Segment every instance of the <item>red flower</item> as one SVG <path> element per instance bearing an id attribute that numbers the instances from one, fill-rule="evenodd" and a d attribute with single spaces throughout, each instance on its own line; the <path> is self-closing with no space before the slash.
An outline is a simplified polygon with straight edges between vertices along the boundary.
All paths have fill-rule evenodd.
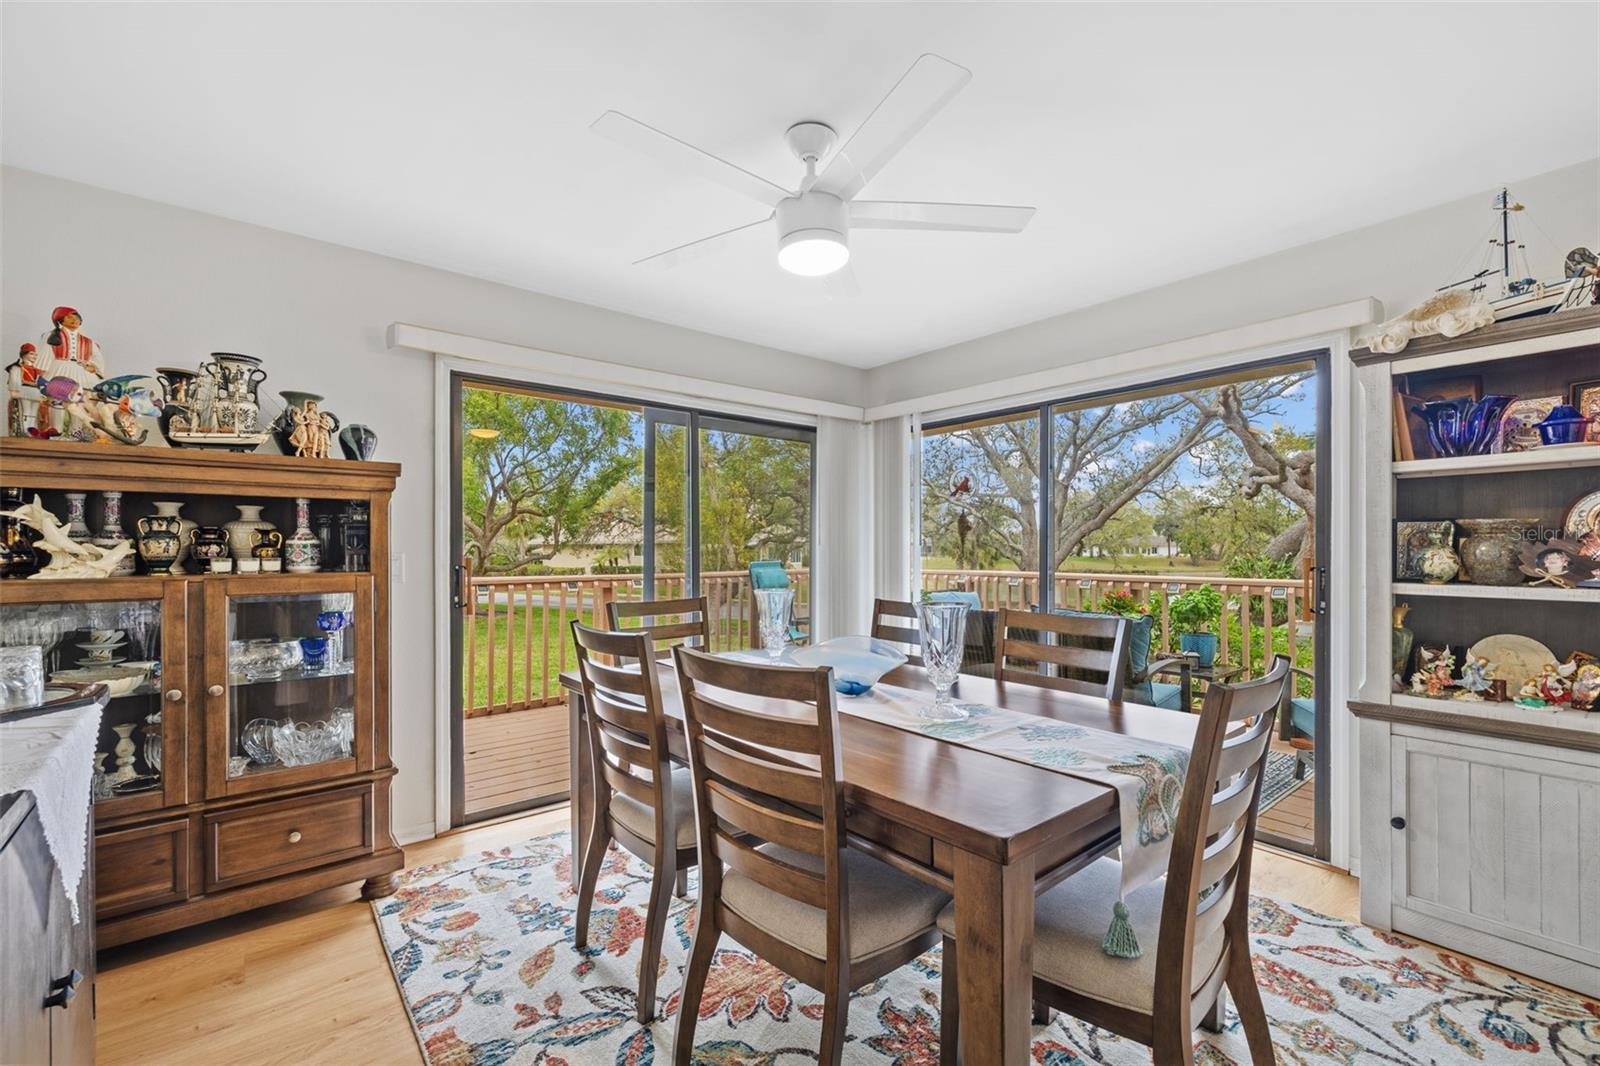
<path id="1" fill-rule="evenodd" d="M 465 898 L 468 894 L 466 890 L 435 884 L 421 886 L 414 888 L 401 888 L 395 894 L 395 899 L 403 904 L 398 914 L 400 922 L 413 921 L 421 917 L 436 906 Z"/>
<path id="2" fill-rule="evenodd" d="M 1256 957 L 1253 961 L 1257 980 L 1263 992 L 1277 996 L 1305 1009 L 1325 1012 L 1334 1008 L 1336 1002 L 1334 996 L 1304 974 L 1284 966 L 1273 960 Z"/>
<path id="3" fill-rule="evenodd" d="M 730 1024 L 747 1021 L 763 1010 L 775 1021 L 783 1022 L 788 1020 L 794 1002 L 788 992 L 789 979 L 779 970 L 762 960 L 735 950 L 721 949 L 716 952 L 707 978 L 699 1012 L 699 1019 L 710 1019 L 725 1010 Z M 680 1010 L 681 990 L 668 999 L 665 1012 L 669 1016 Z"/>
<path id="4" fill-rule="evenodd" d="M 881 1003 L 877 1016 L 880 1023 L 885 1027 L 883 1032 L 864 1040 L 868 1046 L 892 1059 L 891 1066 L 937 1066 L 940 1061 L 939 1046 L 939 1024 L 936 1016 L 920 1007 L 913 1007 L 909 1013 L 897 1009 L 887 996 Z"/>

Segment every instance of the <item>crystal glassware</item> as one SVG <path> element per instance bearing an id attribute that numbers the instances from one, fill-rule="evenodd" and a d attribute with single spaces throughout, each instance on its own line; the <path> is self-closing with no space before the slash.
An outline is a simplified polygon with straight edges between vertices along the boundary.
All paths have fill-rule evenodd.
<path id="1" fill-rule="evenodd" d="M 340 753 L 345 756 L 353 754 L 353 743 L 355 732 L 355 715 L 353 709 L 346 707 L 335 708 L 332 717 L 332 725 L 337 728 L 340 738 Z"/>
<path id="2" fill-rule="evenodd" d="M 33 707 L 43 702 L 44 686 L 43 647 L 32 644 L 0 648 L 0 707 L 7 708 Z"/>
<path id="3" fill-rule="evenodd" d="M 274 751 L 274 733 L 280 723 L 270 718 L 256 718 L 247 723 L 240 732 L 239 738 L 240 746 L 253 762 L 262 765 L 271 765 L 277 761 Z"/>
<path id="4" fill-rule="evenodd" d="M 788 642 L 789 622 L 794 594 L 792 588 L 756 589 L 756 596 L 760 612 L 759 627 L 763 645 L 771 662 L 777 663 L 782 657 Z"/>
<path id="5" fill-rule="evenodd" d="M 933 704 L 920 708 L 922 718 L 935 721 L 954 721 L 968 717 L 967 711 L 952 702 L 949 691 L 959 675 L 963 658 L 968 605 L 960 602 L 925 602 L 918 606 L 922 635 L 922 654 L 927 675 L 936 690 Z"/>
<path id="6" fill-rule="evenodd" d="M 300 766 L 323 762 L 342 757 L 343 745 L 340 728 L 335 724 L 320 721 L 311 724 L 286 722 L 275 727 L 272 732 L 274 753 L 285 767 Z"/>
<path id="7" fill-rule="evenodd" d="M 143 756 L 148 767 L 155 773 L 159 775 L 162 765 L 163 743 L 161 713 L 157 712 L 146 717 L 143 729 Z"/>

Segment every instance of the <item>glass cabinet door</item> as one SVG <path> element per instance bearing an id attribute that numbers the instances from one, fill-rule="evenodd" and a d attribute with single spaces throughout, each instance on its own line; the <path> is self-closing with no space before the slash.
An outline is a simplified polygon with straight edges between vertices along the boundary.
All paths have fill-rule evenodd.
<path id="1" fill-rule="evenodd" d="M 260 578 L 217 582 L 207 589 L 207 666 L 212 712 L 222 717 L 216 736 L 223 741 L 223 751 L 213 748 L 209 779 L 227 794 L 371 768 L 371 658 L 372 650 L 370 578 L 289 578 L 294 590 L 263 592 Z"/>
<path id="2" fill-rule="evenodd" d="M 85 598 L 88 589 L 65 587 L 68 583 L 34 583 L 24 589 L 8 584 L 5 601 L 0 604 L 0 646 L 13 650 L 6 660 L 23 664 L 23 674 L 42 677 L 47 690 L 71 685 L 104 684 L 112 695 L 101 717 L 91 790 L 100 819 L 185 802 L 186 665 L 183 582 L 162 582 L 153 589 L 150 581 L 133 579 L 125 582 L 99 582 L 95 598 Z M 2 700 L 9 705 L 30 702 L 30 694 L 8 683 Z M 136 590 L 129 598 L 119 598 L 117 585 Z M 35 656 L 39 664 L 38 675 L 33 674 Z"/>

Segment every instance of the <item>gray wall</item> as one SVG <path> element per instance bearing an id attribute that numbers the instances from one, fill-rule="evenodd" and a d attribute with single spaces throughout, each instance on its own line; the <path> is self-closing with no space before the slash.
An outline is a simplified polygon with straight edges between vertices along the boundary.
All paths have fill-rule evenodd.
<path id="1" fill-rule="evenodd" d="M 1492 224 L 1491 191 L 1273 255 L 878 367 L 868 372 L 867 403 L 873 405 L 922 396 L 1241 326 L 1366 297 L 1377 297 L 1391 316 L 1412 308 L 1460 267 Z M 1566 251 L 1579 244 L 1600 252 L 1600 159 L 1510 183 L 1513 197 L 1528 205 L 1520 228 L 1539 279 L 1559 277 Z M 1135 235 L 1150 248 L 1152 260 L 1160 256 L 1161 234 Z"/>
<path id="2" fill-rule="evenodd" d="M 0 175 L 0 339 L 7 364 L 23 341 L 39 342 L 53 305 L 72 304 L 85 314 L 85 332 L 105 346 L 110 374 L 196 363 L 215 350 L 252 353 L 266 359 L 267 389 L 297 388 L 322 393 L 335 414 L 373 426 L 379 436 L 378 458 L 404 464 L 393 508 L 395 554 L 404 556 L 404 575 L 394 579 L 394 758 L 399 768 L 393 821 L 401 833 L 431 832 L 434 812 L 433 569 L 437 564 L 432 515 L 449 490 L 433 481 L 433 370 L 428 356 L 387 351 L 383 331 L 397 320 L 609 361 L 858 404 L 862 371 L 490 283 L 8 167 Z"/>

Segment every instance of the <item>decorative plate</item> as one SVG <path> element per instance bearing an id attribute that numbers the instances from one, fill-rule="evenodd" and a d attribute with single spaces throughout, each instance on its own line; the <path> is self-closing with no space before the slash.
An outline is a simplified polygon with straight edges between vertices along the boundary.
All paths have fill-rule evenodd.
<path id="1" fill-rule="evenodd" d="M 1564 522 L 1564 532 L 1566 537 L 1578 543 L 1582 554 L 1589 559 L 1600 560 L 1600 491 L 1596 491 L 1579 498 L 1567 512 Z"/>
<path id="2" fill-rule="evenodd" d="M 1518 634 L 1497 634 L 1483 638 L 1468 649 L 1468 655 L 1487 658 L 1496 668 L 1495 677 L 1506 680 L 1508 689 L 1513 692 L 1529 679 L 1538 675 L 1544 666 L 1557 660 L 1555 654 L 1546 646 L 1534 639 Z"/>
<path id="3" fill-rule="evenodd" d="M 1553 409 L 1564 402 L 1564 397 L 1560 396 L 1517 399 L 1507 407 L 1501 423 L 1501 452 L 1520 452 L 1542 447 L 1542 440 L 1535 426 L 1550 414 Z"/>

